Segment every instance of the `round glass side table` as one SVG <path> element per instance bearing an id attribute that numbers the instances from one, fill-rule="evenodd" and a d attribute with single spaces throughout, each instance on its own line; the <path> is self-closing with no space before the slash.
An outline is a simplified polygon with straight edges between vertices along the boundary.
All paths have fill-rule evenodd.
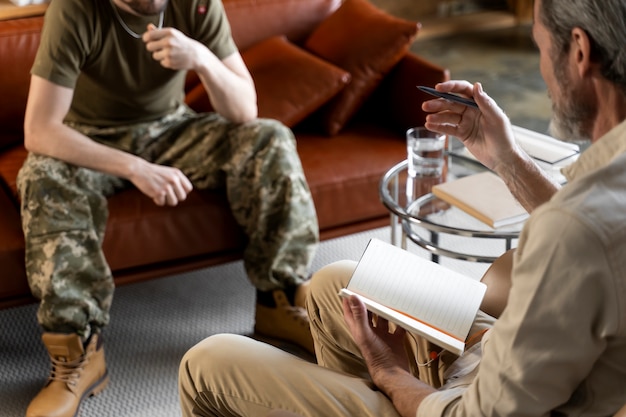
<path id="1" fill-rule="evenodd" d="M 406 249 L 407 238 L 430 253 L 433 261 L 438 262 L 441 256 L 467 261 L 491 263 L 505 251 L 511 249 L 516 242 L 523 226 L 523 222 L 495 229 L 478 220 L 472 216 L 434 196 L 430 191 L 433 185 L 446 180 L 450 181 L 460 176 L 484 170 L 475 165 L 469 168 L 460 165 L 456 168 L 454 162 L 448 161 L 447 171 L 442 178 L 413 178 L 407 175 L 407 161 L 403 161 L 391 168 L 381 179 L 379 190 L 380 198 L 391 214 L 391 242 Z M 402 233 L 399 238 L 397 231 L 398 227 Z M 490 240 L 488 244 L 482 244 L 486 240 Z"/>

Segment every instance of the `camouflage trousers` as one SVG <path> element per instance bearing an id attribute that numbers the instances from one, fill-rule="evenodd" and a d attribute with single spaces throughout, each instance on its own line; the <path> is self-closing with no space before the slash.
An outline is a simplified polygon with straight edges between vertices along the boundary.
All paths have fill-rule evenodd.
<path id="1" fill-rule="evenodd" d="M 114 128 L 99 128 L 74 124 L 70 126 L 96 141 L 139 156 L 154 163 L 177 167 L 190 179 L 196 189 L 224 189 L 234 216 L 248 237 L 248 243 L 244 253 L 244 265 L 251 283 L 260 290 L 270 290 L 300 283 L 306 278 L 319 238 L 316 213 L 296 149 L 295 138 L 288 128 L 274 120 L 259 119 L 244 124 L 234 125 L 215 113 L 197 114 L 183 106 L 174 113 L 154 122 Z M 31 291 L 40 301 L 37 319 L 46 331 L 73 332 L 86 336 L 108 323 L 114 287 L 112 274 L 102 251 L 102 246 L 108 214 L 106 197 L 131 185 L 127 181 L 96 171 L 72 165 L 56 159 L 31 153 L 18 174 L 18 186 L 22 203 L 22 222 L 26 243 L 26 268 Z"/>

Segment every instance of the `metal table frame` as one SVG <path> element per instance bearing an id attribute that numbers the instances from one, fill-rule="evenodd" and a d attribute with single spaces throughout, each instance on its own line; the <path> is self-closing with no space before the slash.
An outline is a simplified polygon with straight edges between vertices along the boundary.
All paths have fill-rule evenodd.
<path id="1" fill-rule="evenodd" d="M 439 243 L 439 233 L 474 238 L 499 239 L 504 241 L 506 250 L 512 249 L 512 241 L 519 237 L 519 231 L 493 230 L 476 230 L 449 226 L 436 223 L 425 218 L 417 216 L 411 213 L 419 212 L 418 208 L 436 199 L 434 195 L 430 193 L 423 196 L 403 207 L 398 204 L 400 192 L 400 173 L 406 170 L 408 163 L 404 160 L 388 170 L 380 181 L 379 192 L 382 202 L 390 212 L 391 228 L 391 242 L 395 245 L 399 245 L 405 250 L 407 246 L 407 237 L 419 246 L 431 253 L 433 261 L 438 262 L 440 255 L 461 260 L 489 263 L 493 262 L 497 257 L 493 256 L 473 255 L 452 250 L 441 247 Z M 430 232 L 430 241 L 418 235 L 415 228 L 417 226 Z M 398 235 L 398 224 L 402 233 L 399 242 Z"/>

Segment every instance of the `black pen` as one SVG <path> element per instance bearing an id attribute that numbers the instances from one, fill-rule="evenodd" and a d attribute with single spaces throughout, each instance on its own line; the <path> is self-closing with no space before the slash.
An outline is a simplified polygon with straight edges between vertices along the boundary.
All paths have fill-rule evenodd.
<path id="1" fill-rule="evenodd" d="M 463 97 L 453 94 L 446 93 L 437 91 L 436 89 L 424 86 L 417 86 L 418 89 L 427 93 L 441 98 L 468 106 L 478 108 L 478 106 L 474 100 Z"/>

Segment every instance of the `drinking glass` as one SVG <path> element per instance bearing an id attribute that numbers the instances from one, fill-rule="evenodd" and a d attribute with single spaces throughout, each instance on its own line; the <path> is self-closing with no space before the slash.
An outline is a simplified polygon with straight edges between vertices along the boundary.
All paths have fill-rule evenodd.
<path id="1" fill-rule="evenodd" d="M 443 172 L 446 137 L 442 134 L 430 131 L 423 127 L 414 127 L 406 131 L 408 167 L 408 172 L 410 177 L 440 177 Z"/>

